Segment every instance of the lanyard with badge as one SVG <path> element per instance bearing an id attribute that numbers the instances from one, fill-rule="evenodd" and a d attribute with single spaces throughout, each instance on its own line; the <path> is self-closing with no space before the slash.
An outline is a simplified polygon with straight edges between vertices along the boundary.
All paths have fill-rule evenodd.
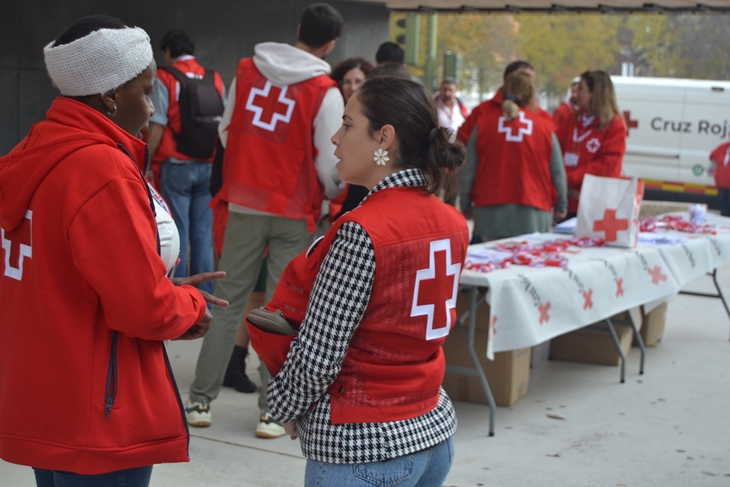
<path id="1" fill-rule="evenodd" d="M 566 167 L 576 167 L 578 164 L 580 156 L 580 147 L 584 140 L 589 137 L 592 132 L 592 128 L 588 128 L 591 124 L 595 117 L 586 118 L 585 113 L 578 120 L 579 124 L 583 127 L 579 134 L 578 126 L 574 127 L 573 134 L 573 144 L 570 151 L 566 152 L 564 155 L 564 163 Z"/>

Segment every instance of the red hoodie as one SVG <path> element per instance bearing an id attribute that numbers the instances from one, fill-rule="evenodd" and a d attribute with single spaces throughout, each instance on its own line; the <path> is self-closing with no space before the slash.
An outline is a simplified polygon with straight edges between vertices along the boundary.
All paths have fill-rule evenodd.
<path id="1" fill-rule="evenodd" d="M 0 158 L 0 225 L 3 257 L 0 261 L 0 408 L 0 457 L 7 461 L 47 469 L 95 474 L 165 462 L 187 461 L 188 434 L 181 403 L 161 340 L 177 338 L 205 315 L 205 302 L 199 292 L 190 286 L 175 287 L 166 277 L 166 269 L 157 252 L 157 231 L 150 199 L 137 161 L 145 161 L 146 145 L 118 127 L 94 109 L 72 99 L 60 97 L 53 102 L 45 121 L 35 124 L 26 138 L 7 156 Z"/>

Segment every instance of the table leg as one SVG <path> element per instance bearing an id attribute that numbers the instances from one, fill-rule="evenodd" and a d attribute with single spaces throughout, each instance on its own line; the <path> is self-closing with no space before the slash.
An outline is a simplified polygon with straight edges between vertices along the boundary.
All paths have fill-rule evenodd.
<path id="1" fill-rule="evenodd" d="M 725 296 L 717 280 L 717 269 L 714 269 L 711 273 L 707 273 L 712 277 L 715 288 L 717 289 L 717 294 L 706 293 L 702 292 L 690 291 L 684 291 L 680 290 L 679 293 L 680 294 L 690 295 L 703 297 L 718 298 L 721 300 L 728 315 L 730 318 L 730 308 L 727 301 Z"/>
<path id="2" fill-rule="evenodd" d="M 625 370 L 626 358 L 621 347 L 620 343 L 612 322 L 610 318 L 606 318 L 605 322 L 609 331 L 611 335 L 617 350 L 621 358 L 621 371 L 620 382 L 623 383 L 625 382 Z"/>
<path id="3" fill-rule="evenodd" d="M 645 354 L 646 350 L 644 342 L 642 337 L 630 313 L 627 309 L 626 315 L 628 316 L 628 322 L 632 328 L 638 344 L 640 349 L 640 375 L 643 375 L 644 371 L 645 359 Z"/>

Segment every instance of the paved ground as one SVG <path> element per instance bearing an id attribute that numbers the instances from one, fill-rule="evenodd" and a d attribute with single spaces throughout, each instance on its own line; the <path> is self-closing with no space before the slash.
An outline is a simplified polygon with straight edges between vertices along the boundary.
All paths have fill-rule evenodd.
<path id="1" fill-rule="evenodd" d="M 540 362 L 533 368 L 528 395 L 509 408 L 497 408 L 496 437 L 487 437 L 487 408 L 481 405 L 456 402 L 459 427 L 456 436 L 457 458 L 445 486 L 471 487 L 476 486 L 638 486 L 730 486 L 730 429 L 728 415 L 730 400 L 730 321 L 718 300 L 679 295 L 670 301 L 666 332 L 659 346 L 648 349 L 645 375 L 638 375 L 639 350 L 633 348 L 628 358 L 627 382 L 620 385 L 618 367 L 559 362 Z M 253 434 L 258 414 L 255 395 L 240 394 L 226 389 L 213 405 L 214 423 L 210 428 L 192 430 L 191 463 L 156 466 L 151 480 L 154 487 L 218 486 L 223 487 L 270 486 L 274 487 L 302 485 L 305 462 L 296 443 L 286 438 L 259 440 Z M 184 388 L 191 382 L 199 343 L 174 343 L 170 346 L 178 382 Z M 4 487 L 29 487 L 34 485 L 31 469 L 0 462 L 0 485 Z M 712 283 L 709 278 L 700 278 L 687 288 L 709 290 Z M 730 292 L 730 266 L 720 270 L 720 282 Z M 562 420 L 548 418 L 548 413 L 566 418 Z"/>

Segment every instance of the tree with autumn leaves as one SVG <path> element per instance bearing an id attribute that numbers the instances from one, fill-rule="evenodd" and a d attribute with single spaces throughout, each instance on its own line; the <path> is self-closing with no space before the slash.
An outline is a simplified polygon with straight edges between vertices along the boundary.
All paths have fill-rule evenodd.
<path id="1" fill-rule="evenodd" d="M 610 15 L 606 14 L 545 14 L 491 15 L 475 13 L 440 14 L 438 20 L 438 50 L 439 74 L 443 52 L 452 51 L 462 55 L 460 89 L 471 92 L 490 92 L 502 83 L 502 72 L 506 64 L 517 59 L 526 59 L 536 68 L 540 91 L 552 96 L 563 96 L 573 78 L 588 69 L 601 69 L 613 74 L 620 74 L 622 61 L 634 63 L 636 76 L 675 77 L 705 79 L 730 79 L 730 58 L 726 53 L 730 40 L 730 15 L 688 14 L 677 15 L 661 14 Z M 425 14 L 421 29 L 421 57 L 425 51 Z M 411 67 L 413 75 L 422 75 L 422 67 Z M 395 13 L 392 25 L 405 14 Z"/>

